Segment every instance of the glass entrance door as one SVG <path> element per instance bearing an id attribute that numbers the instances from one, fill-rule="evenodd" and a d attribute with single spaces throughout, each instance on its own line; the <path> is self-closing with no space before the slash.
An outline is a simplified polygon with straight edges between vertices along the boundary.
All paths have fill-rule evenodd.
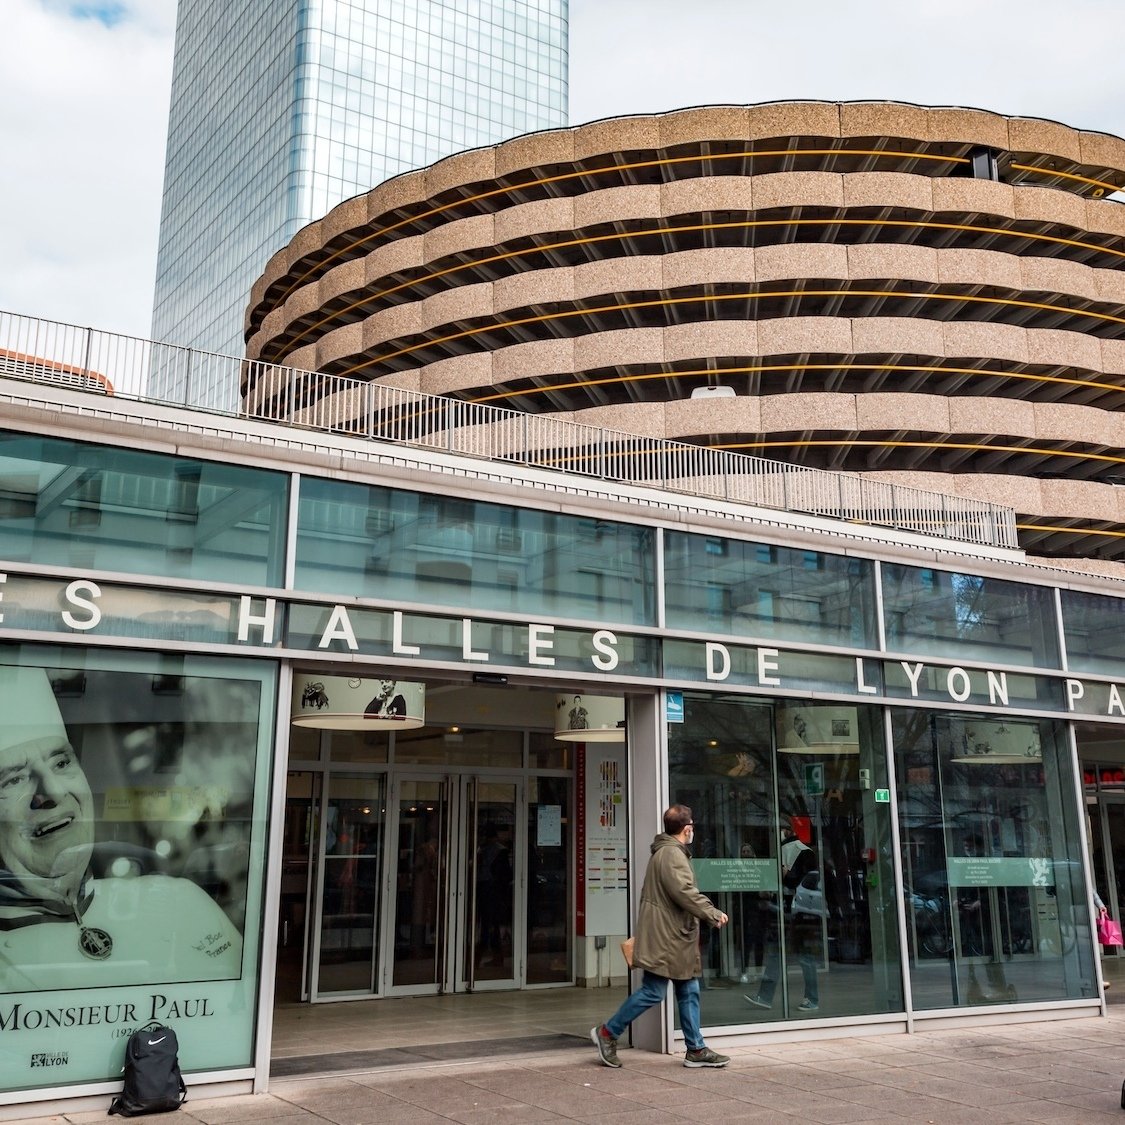
<path id="1" fill-rule="evenodd" d="M 461 780 L 461 802 L 464 828 L 463 873 L 467 911 L 463 919 L 460 963 L 453 968 L 459 991 L 476 991 L 489 988 L 513 988 L 522 982 L 524 955 L 522 912 L 516 901 L 525 884 L 523 856 L 527 853 L 523 838 L 522 786 L 519 781 L 469 777 Z"/>
<path id="2" fill-rule="evenodd" d="M 311 904 L 316 902 L 314 881 L 310 879 L 313 847 L 318 838 L 318 821 L 320 797 L 320 775 L 309 771 L 289 771 L 285 804 L 276 975 L 276 997 L 277 1001 L 294 1002 L 308 998 L 306 945 L 307 923 Z"/>
<path id="3" fill-rule="evenodd" d="M 471 991 L 521 986 L 524 970 L 523 889 L 525 885 L 523 787 L 521 779 L 455 775 L 399 775 L 394 783 L 390 809 L 396 852 L 393 876 L 394 902 L 388 911 L 390 932 L 384 946 L 393 952 L 388 968 L 387 993 L 399 995 Z"/>
<path id="4" fill-rule="evenodd" d="M 328 776 L 321 836 L 319 923 L 314 944 L 312 998 L 372 995 L 376 990 L 377 944 L 384 826 L 385 780 L 382 775 L 335 773 Z"/>
<path id="5" fill-rule="evenodd" d="M 1094 873 L 1100 896 L 1114 918 L 1120 918 L 1125 905 L 1125 795 L 1118 793 L 1102 795 L 1100 801 L 1104 846 L 1095 849 Z M 1103 956 L 1121 956 L 1121 950 L 1115 947 L 1102 947 Z"/>
<path id="6" fill-rule="evenodd" d="M 455 804 L 451 798 L 452 784 L 448 777 L 398 777 L 393 785 L 391 829 L 395 846 L 394 868 L 389 881 L 393 887 L 391 934 L 385 944 L 391 952 L 389 992 L 437 993 L 444 981 L 449 912 L 450 847 L 455 827 Z"/>

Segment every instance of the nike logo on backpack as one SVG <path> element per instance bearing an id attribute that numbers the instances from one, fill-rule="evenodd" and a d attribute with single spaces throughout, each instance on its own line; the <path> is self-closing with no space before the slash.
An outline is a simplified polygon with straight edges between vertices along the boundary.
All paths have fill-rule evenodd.
<path id="1" fill-rule="evenodd" d="M 167 1037 L 166 1036 L 155 1040 L 151 1039 L 147 1041 L 149 1046 L 156 1045 L 164 1041 Z"/>

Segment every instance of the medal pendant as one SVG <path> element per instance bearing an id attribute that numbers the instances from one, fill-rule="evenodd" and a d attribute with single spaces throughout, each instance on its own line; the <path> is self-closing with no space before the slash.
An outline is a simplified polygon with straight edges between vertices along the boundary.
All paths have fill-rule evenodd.
<path id="1" fill-rule="evenodd" d="M 82 953 L 89 958 L 97 960 L 103 960 L 109 957 L 113 948 L 113 938 L 102 928 L 81 926 L 80 930 L 79 946 Z"/>

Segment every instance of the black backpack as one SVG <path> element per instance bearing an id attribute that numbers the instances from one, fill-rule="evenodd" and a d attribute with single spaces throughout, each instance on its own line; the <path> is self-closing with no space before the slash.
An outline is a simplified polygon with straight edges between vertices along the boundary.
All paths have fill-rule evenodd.
<path id="1" fill-rule="evenodd" d="M 132 1116 L 177 1110 L 186 1100 L 186 1088 L 179 1069 L 177 1036 L 171 1028 L 157 1023 L 152 1023 L 132 1033 L 126 1045 L 123 1092 L 114 1099 L 109 1108 L 109 1115 Z"/>

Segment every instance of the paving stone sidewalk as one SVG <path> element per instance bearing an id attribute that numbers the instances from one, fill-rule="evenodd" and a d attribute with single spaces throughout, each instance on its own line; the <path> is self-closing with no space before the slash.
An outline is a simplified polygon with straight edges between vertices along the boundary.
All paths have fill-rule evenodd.
<path id="1" fill-rule="evenodd" d="M 680 1058 L 622 1049 L 622 1070 L 600 1066 L 593 1046 L 487 1063 L 476 1061 L 425 1068 L 273 1081 L 270 1094 L 190 1102 L 176 1115 L 146 1120 L 214 1125 L 261 1121 L 330 1122 L 342 1125 L 539 1122 L 577 1121 L 613 1125 L 661 1125 L 665 1123 L 817 1122 L 862 1124 L 916 1122 L 951 1125 L 1017 1122 L 1125 1125 L 1120 1099 L 1125 1070 L 1125 1010 L 1119 1006 L 1107 1019 L 1087 1018 L 1020 1025 L 750 1046 L 730 1049 L 732 1065 L 724 1070 L 684 1069 Z M 104 1114 L 85 1112 L 34 1121 L 86 1123 L 108 1120 Z"/>

